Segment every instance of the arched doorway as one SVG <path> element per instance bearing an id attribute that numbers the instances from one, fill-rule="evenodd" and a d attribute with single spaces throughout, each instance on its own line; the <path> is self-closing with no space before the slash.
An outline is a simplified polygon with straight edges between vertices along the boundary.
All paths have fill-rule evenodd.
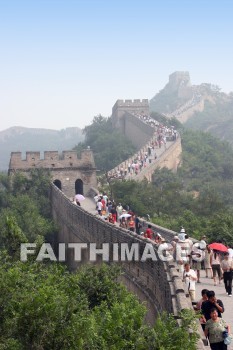
<path id="1" fill-rule="evenodd" d="M 57 179 L 52 182 L 56 185 L 54 186 L 58 187 L 61 191 L 62 189 L 62 185 L 60 180 Z"/>
<path id="2" fill-rule="evenodd" d="M 83 181 L 81 179 L 77 179 L 75 182 L 75 194 L 82 194 L 83 196 Z"/>

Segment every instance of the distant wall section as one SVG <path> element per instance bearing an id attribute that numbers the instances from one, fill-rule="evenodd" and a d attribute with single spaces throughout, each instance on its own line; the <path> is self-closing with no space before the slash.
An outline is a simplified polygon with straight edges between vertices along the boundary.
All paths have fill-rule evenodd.
<path id="1" fill-rule="evenodd" d="M 145 177 L 150 183 L 153 179 L 153 174 L 156 169 L 160 169 L 165 168 L 165 167 L 174 172 L 176 172 L 178 167 L 179 166 L 181 161 L 182 151 L 181 139 L 179 137 L 175 142 L 171 144 L 167 150 L 158 157 L 155 161 L 150 164 L 144 169 L 135 177 L 134 176 L 134 180 L 138 181 L 142 181 Z"/>
<path id="2" fill-rule="evenodd" d="M 133 143 L 133 145 L 139 149 L 145 145 L 152 137 L 154 133 L 154 129 L 150 126 L 143 122 L 138 118 L 132 115 L 133 114 L 126 113 L 123 118 L 124 124 L 124 133 L 127 138 Z"/>
<path id="3" fill-rule="evenodd" d="M 112 123 L 113 127 L 119 129 L 138 149 L 148 142 L 148 140 L 152 137 L 154 132 L 153 128 L 146 124 L 141 121 L 136 115 L 149 115 L 149 103 L 148 99 L 136 99 L 134 100 L 117 100 L 115 104 L 112 109 Z"/>

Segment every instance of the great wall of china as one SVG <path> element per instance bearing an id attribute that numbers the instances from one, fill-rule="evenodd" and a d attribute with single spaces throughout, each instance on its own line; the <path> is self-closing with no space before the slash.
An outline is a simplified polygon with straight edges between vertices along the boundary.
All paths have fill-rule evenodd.
<path id="1" fill-rule="evenodd" d="M 9 170 L 9 174 L 19 171 L 27 172 L 31 169 L 38 167 L 43 167 L 51 170 L 54 182 L 51 186 L 51 204 L 53 217 L 59 228 L 57 243 L 96 243 L 100 249 L 103 243 L 110 243 L 113 250 L 113 244 L 127 243 L 131 247 L 133 243 L 138 243 L 140 247 L 139 251 L 141 256 L 146 244 L 152 244 L 158 261 L 150 261 L 152 260 L 129 262 L 119 262 L 124 272 L 122 281 L 128 289 L 137 295 L 139 299 L 147 304 L 147 322 L 152 324 L 159 313 L 163 311 L 172 312 L 179 321 L 179 312 L 183 309 L 192 307 L 189 296 L 185 294 L 184 285 L 177 270 L 176 262 L 163 261 L 159 258 L 156 245 L 147 239 L 99 219 L 90 212 L 73 204 L 70 198 L 82 188 L 84 195 L 93 194 L 97 186 L 95 172 L 95 166 L 91 150 L 85 150 L 80 161 L 73 153 L 65 152 L 60 159 L 57 153 L 46 152 L 42 161 L 37 153 L 28 152 L 26 160 L 22 160 L 20 153 L 12 154 Z M 118 128 L 137 145 L 138 149 L 143 152 L 154 137 L 154 130 L 131 113 L 133 112 L 142 113 L 149 112 L 148 100 L 120 101 L 113 107 L 112 124 Z M 138 175 L 138 181 L 146 177 L 150 182 L 152 174 L 156 168 L 161 168 L 165 166 L 176 171 L 182 151 L 180 138 L 178 137 L 174 140 L 169 142 L 166 149 L 162 149 L 158 157 Z M 76 270 L 79 264 L 74 259 L 74 253 L 71 249 L 68 253 L 68 265 L 71 270 Z M 156 226 L 155 230 L 160 233 L 170 242 L 175 232 Z M 197 345 L 197 349 L 209 349 L 200 327 L 200 339 Z M 84 251 L 82 263 L 90 261 L 88 256 Z M 77 188 L 77 180 L 81 181 L 86 186 Z M 120 165 L 111 171 L 119 169 Z M 134 157 L 124 163 L 132 161 Z"/>

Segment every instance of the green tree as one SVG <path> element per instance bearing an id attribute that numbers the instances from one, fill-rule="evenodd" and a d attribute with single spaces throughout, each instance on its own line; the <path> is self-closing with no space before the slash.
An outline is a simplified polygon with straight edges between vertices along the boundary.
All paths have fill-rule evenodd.
<path id="1" fill-rule="evenodd" d="M 29 241 L 34 241 L 38 235 L 49 237 L 57 231 L 52 221 L 51 217 L 49 197 L 49 188 L 51 181 L 50 175 L 42 169 L 36 169 L 31 172 L 29 178 L 20 173 L 17 173 L 10 178 L 3 175 L 0 178 L 0 226 L 1 233 L 0 236 L 0 240 L 4 232 L 8 218 L 13 217 L 16 224 Z"/>
<path id="2" fill-rule="evenodd" d="M 111 118 L 106 118 L 100 115 L 94 117 L 92 124 L 84 128 L 85 140 L 83 143 L 78 144 L 75 148 L 78 152 L 85 148 L 89 146 L 93 150 L 94 156 L 95 161 L 97 168 L 103 172 L 107 171 L 113 168 L 128 158 L 135 153 L 136 149 L 128 139 L 120 132 L 112 127 L 112 123 Z"/>

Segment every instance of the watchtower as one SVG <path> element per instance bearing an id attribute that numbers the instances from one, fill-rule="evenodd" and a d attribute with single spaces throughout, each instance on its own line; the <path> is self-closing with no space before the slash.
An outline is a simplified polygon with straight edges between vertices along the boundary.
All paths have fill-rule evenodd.
<path id="1" fill-rule="evenodd" d="M 91 188 L 92 187 L 97 188 L 96 169 L 92 150 L 86 149 L 81 152 L 81 158 L 77 158 L 77 152 L 73 150 L 69 151 L 63 151 L 61 155 L 56 151 L 45 151 L 42 159 L 39 152 L 26 152 L 26 159 L 22 159 L 22 155 L 21 152 L 12 152 L 11 155 L 8 173 L 10 176 L 17 172 L 21 172 L 29 176 L 31 169 L 42 168 L 49 170 L 52 176 L 52 180 L 57 187 L 64 192 L 67 197 L 73 197 L 76 193 L 87 195 Z"/>
<path id="2" fill-rule="evenodd" d="M 136 99 L 134 100 L 117 100 L 112 109 L 112 124 L 114 128 L 120 128 L 123 133 L 124 133 L 124 115 L 128 113 L 132 114 L 149 115 L 149 103 L 148 99 L 144 99 L 140 100 L 141 99 Z"/>

